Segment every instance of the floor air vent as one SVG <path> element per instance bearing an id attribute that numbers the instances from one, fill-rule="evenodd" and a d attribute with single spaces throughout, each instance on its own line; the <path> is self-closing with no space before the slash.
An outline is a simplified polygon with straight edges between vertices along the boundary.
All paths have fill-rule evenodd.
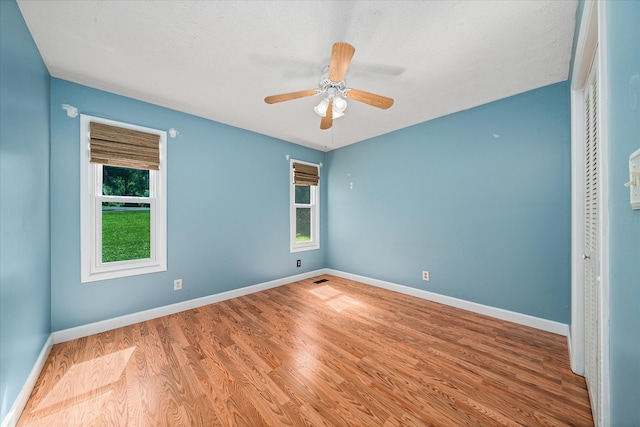
<path id="1" fill-rule="evenodd" d="M 328 281 L 328 279 L 322 279 L 318 280 L 312 283 L 318 284 L 323 283 Z"/>

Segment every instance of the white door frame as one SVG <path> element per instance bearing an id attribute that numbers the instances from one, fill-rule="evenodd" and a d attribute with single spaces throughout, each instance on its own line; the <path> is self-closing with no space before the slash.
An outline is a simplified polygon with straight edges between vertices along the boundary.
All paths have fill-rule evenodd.
<path id="1" fill-rule="evenodd" d="M 600 419 L 595 421 L 596 425 L 608 426 L 610 421 L 609 306 L 609 266 L 608 159 L 607 78 L 606 5 L 603 1 L 585 1 L 579 32 L 573 71 L 571 78 L 571 142 L 572 164 L 571 170 L 572 180 L 572 226 L 571 261 L 572 265 L 571 294 L 571 324 L 568 341 L 572 371 L 583 376 L 585 371 L 584 302 L 584 261 L 582 257 L 584 250 L 584 88 L 597 47 L 599 68 L 598 111 L 598 140 L 600 151 L 600 160 L 598 166 L 600 170 L 599 184 L 600 194 L 600 237 L 599 241 L 601 256 L 600 281 L 602 292 L 600 300 L 601 323 L 600 336 L 601 347 L 599 354 L 601 377 L 601 398 Z"/>

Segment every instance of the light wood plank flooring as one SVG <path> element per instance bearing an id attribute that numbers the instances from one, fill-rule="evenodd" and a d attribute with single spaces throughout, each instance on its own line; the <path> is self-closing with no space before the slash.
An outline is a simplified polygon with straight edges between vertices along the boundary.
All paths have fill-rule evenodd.
<path id="1" fill-rule="evenodd" d="M 385 426 L 490 426 L 494 425 L 531 426 L 593 425 L 584 379 L 570 371 L 565 337 L 559 336 L 336 277 L 322 276 L 87 337 L 55 345 L 19 422 L 19 426 Z"/>

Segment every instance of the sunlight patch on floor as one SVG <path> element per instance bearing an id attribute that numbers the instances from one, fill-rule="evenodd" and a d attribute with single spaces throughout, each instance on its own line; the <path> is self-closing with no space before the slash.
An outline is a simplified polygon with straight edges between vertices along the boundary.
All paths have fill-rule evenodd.
<path id="1" fill-rule="evenodd" d="M 335 310 L 340 312 L 347 308 L 362 305 L 359 301 L 349 296 L 342 294 L 342 292 L 328 285 L 325 285 L 309 290 L 310 293 L 325 301 L 325 303 Z"/>
<path id="2" fill-rule="evenodd" d="M 65 408 L 60 411 L 56 412 L 23 425 L 23 427 L 41 427 L 64 426 L 87 426 L 96 424 L 103 408 L 111 398 L 112 392 L 109 391 L 93 398 L 81 401 L 70 407 Z M 92 408 L 88 412 L 87 408 Z"/>
<path id="3" fill-rule="evenodd" d="M 341 293 L 341 292 L 328 285 L 325 285 L 320 287 L 313 289 L 308 292 L 310 292 L 319 298 L 325 300 L 329 298 L 331 298 Z"/>
<path id="4" fill-rule="evenodd" d="M 347 308 L 360 305 L 360 302 L 352 298 L 345 295 L 332 299 L 326 303 L 335 310 L 340 312 Z"/>
<path id="5" fill-rule="evenodd" d="M 122 350 L 77 364 L 73 365 L 58 382 L 49 393 L 41 402 L 36 409 L 38 411 L 72 398 L 96 391 L 117 381 L 122 374 L 131 356 L 135 350 L 135 347 L 130 347 Z"/>

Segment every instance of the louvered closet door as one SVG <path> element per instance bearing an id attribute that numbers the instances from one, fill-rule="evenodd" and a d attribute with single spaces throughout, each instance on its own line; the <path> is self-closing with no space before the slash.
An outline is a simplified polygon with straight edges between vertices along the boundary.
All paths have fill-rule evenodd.
<path id="1" fill-rule="evenodd" d="M 584 259 L 585 275 L 584 291 L 585 303 L 585 375 L 589 391 L 594 419 L 598 424 L 601 408 L 601 368 L 600 351 L 601 345 L 600 332 L 601 312 L 600 305 L 601 297 L 600 274 L 600 254 L 599 245 L 600 239 L 599 172 L 598 115 L 598 92 L 597 59 L 594 59 L 584 92 L 585 104 L 585 220 L 585 236 Z"/>

